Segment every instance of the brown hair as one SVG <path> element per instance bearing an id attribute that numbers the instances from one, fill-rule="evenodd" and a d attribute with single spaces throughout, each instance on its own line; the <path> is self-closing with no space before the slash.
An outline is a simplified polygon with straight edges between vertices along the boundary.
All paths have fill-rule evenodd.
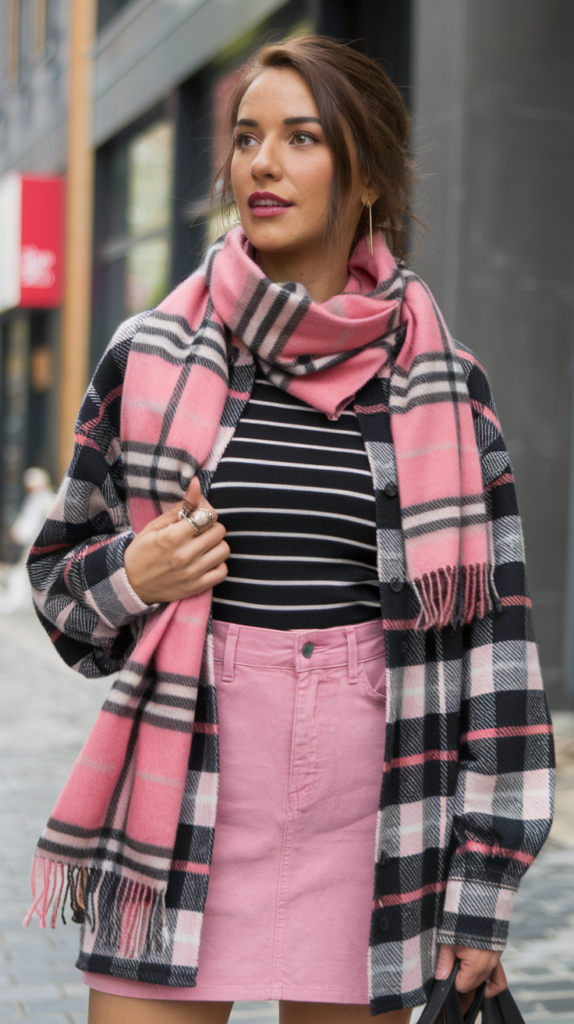
<path id="1" fill-rule="evenodd" d="M 335 238 L 337 231 L 337 212 L 345 201 L 351 185 L 351 162 L 342 122 L 347 121 L 355 145 L 360 173 L 368 184 L 381 194 L 372 207 L 373 225 L 383 231 L 390 250 L 398 259 L 404 255 L 409 218 L 413 217 L 411 206 L 413 169 L 408 146 L 409 116 L 401 94 L 388 75 L 375 60 L 344 44 L 325 36 L 307 36 L 267 44 L 254 53 L 247 63 L 229 100 L 229 128 L 233 134 L 242 97 L 257 76 L 269 68 L 290 68 L 299 73 L 315 98 L 326 141 L 333 158 L 333 174 L 329 215 L 326 229 L 328 238 Z M 233 146 L 216 174 L 211 197 L 231 205 L 234 201 L 231 179 Z M 353 246 L 368 230 L 368 211 L 365 207 L 359 220 Z"/>

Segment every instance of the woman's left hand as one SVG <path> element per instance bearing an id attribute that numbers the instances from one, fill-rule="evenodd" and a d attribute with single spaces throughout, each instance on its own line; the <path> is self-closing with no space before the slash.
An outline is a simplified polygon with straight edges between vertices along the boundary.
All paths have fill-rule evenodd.
<path id="1" fill-rule="evenodd" d="M 483 981 L 487 981 L 485 996 L 491 998 L 507 987 L 506 977 L 500 961 L 501 952 L 467 947 L 442 944 L 439 948 L 439 953 L 435 975 L 438 980 L 444 980 L 450 975 L 456 958 L 460 961 L 460 966 L 455 983 L 457 991 L 462 994 L 467 993 L 473 994 Z M 468 1005 L 473 1001 L 469 997 Z M 468 1008 L 463 1004 L 463 1010 Z"/>

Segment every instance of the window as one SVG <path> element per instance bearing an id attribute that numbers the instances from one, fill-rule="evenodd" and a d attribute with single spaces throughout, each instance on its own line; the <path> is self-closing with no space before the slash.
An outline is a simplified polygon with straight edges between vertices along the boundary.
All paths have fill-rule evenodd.
<path id="1" fill-rule="evenodd" d="M 171 288 L 173 200 L 174 124 L 167 102 L 98 151 L 96 161 L 96 194 L 94 228 L 94 262 L 92 364 L 98 360 L 117 325 L 128 316 L 157 305 Z"/>
<path id="2" fill-rule="evenodd" d="M 153 126 L 135 137 L 128 147 L 127 171 L 126 222 L 128 240 L 125 281 L 125 307 L 129 315 L 154 306 L 164 297 L 169 288 L 169 272 L 170 242 L 168 234 L 171 218 L 171 198 L 173 135 L 173 125 L 167 120 Z"/>

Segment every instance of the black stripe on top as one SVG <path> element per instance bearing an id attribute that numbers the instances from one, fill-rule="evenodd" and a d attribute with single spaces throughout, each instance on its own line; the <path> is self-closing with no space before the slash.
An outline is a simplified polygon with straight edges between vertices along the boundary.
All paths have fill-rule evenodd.
<path id="1" fill-rule="evenodd" d="M 358 623 L 381 615 L 376 560 L 375 498 L 370 467 L 355 413 L 348 409 L 335 421 L 271 384 L 258 371 L 251 396 L 241 416 L 234 435 L 214 475 L 209 497 L 226 529 L 231 550 L 228 579 L 214 589 L 214 619 L 276 629 L 314 629 Z"/>

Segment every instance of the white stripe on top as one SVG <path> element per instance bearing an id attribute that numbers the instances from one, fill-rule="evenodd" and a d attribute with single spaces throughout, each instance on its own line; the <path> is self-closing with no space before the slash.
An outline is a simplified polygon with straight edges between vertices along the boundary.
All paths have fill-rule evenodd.
<path id="1" fill-rule="evenodd" d="M 209 498 L 225 526 L 231 551 L 228 577 L 214 591 L 214 617 L 241 624 L 280 629 L 317 629 L 366 621 L 381 614 L 377 590 L 375 500 L 371 471 L 355 413 L 349 409 L 336 422 L 265 380 L 258 370 L 251 397 L 212 480 Z"/>

